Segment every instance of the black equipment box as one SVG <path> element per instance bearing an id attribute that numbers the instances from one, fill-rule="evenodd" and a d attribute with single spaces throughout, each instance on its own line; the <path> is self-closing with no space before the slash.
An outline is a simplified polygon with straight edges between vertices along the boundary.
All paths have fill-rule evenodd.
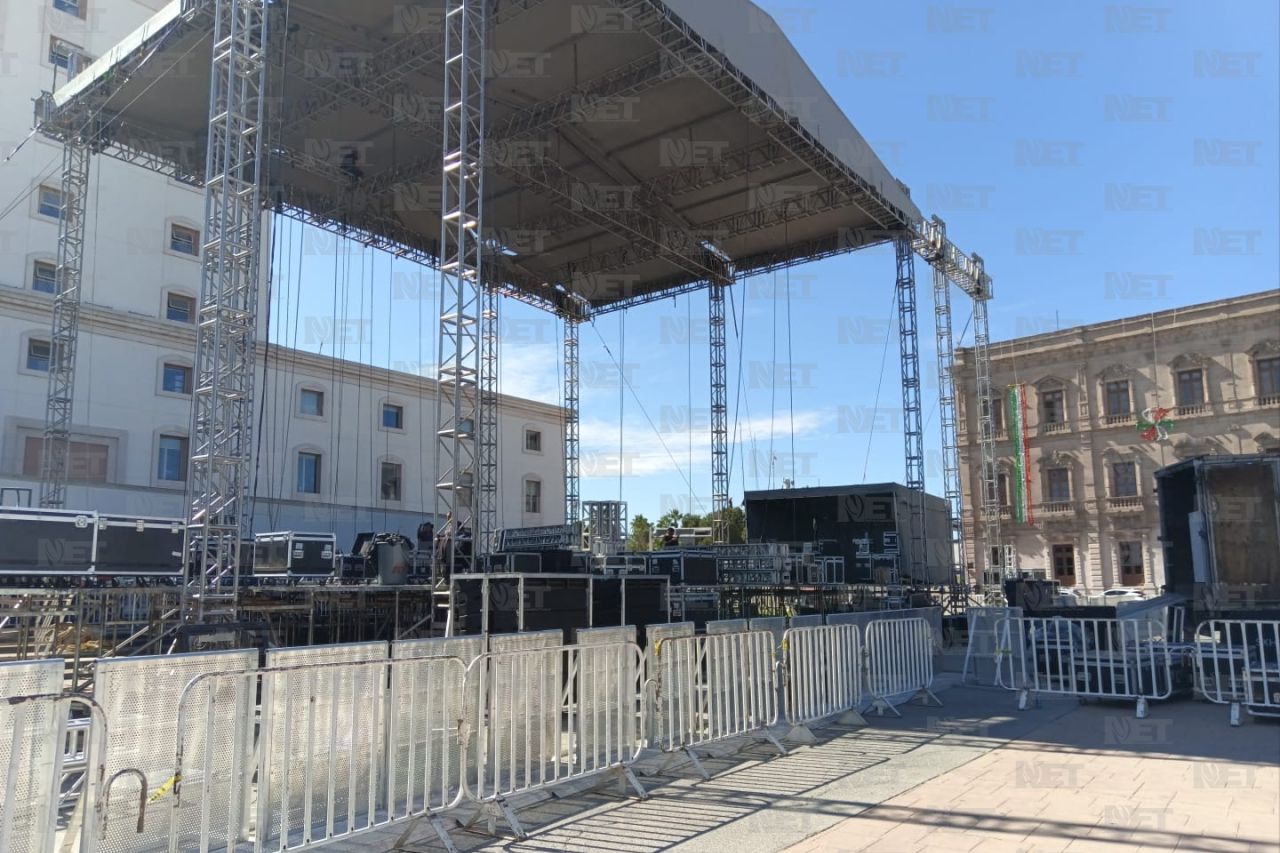
<path id="1" fill-rule="evenodd" d="M 0 575 L 173 577 L 182 575 L 182 553 L 184 521 L 170 518 L 138 517 L 82 511 L 9 507 L 0 510 Z"/>
<path id="2" fill-rule="evenodd" d="M 254 575 L 262 577 L 304 577 L 315 578 L 332 576 L 336 570 L 337 562 L 336 536 L 331 533 L 306 533 L 289 531 L 258 534 L 254 536 Z"/>
<path id="3" fill-rule="evenodd" d="M 649 574 L 668 576 L 673 584 L 694 585 L 698 586 L 713 585 L 719 582 L 717 557 L 713 552 L 683 551 L 672 550 L 652 552 L 648 555 Z"/>
<path id="4" fill-rule="evenodd" d="M 113 514 L 100 514 L 98 523 L 96 573 L 100 575 L 149 576 L 162 576 L 169 577 L 181 575 L 185 527 L 185 521 L 174 519 L 135 517 Z"/>

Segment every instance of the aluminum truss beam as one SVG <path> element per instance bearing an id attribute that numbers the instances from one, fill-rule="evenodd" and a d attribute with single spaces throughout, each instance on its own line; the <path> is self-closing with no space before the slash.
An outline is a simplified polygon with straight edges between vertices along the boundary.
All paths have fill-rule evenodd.
<path id="1" fill-rule="evenodd" d="M 927 575 L 925 492 L 925 481 L 916 287 L 914 267 L 914 252 L 910 238 L 904 236 L 895 241 L 897 275 L 896 284 L 899 326 L 901 375 L 906 472 L 906 487 L 915 494 L 910 507 L 911 523 L 911 574 L 915 580 Z"/>
<path id="2" fill-rule="evenodd" d="M 43 442 L 40 506 L 58 508 L 65 506 L 71 434 L 85 236 L 85 217 L 91 152 L 85 140 L 73 138 L 64 143 L 63 149 L 55 295 L 53 302 L 45 424 Z"/>
<path id="3" fill-rule="evenodd" d="M 479 371 L 483 242 L 483 148 L 486 27 L 487 3 L 483 0 L 445 0 L 444 9 L 442 172 L 440 265 L 441 274 L 437 387 L 436 516 L 443 510 L 449 516 L 443 569 L 451 574 L 471 567 L 460 532 L 467 527 L 475 533 L 477 443 L 479 420 Z"/>
<path id="4" fill-rule="evenodd" d="M 964 585 L 963 567 L 965 556 L 963 510 L 963 499 L 960 470 L 954 373 L 954 343 L 949 280 L 942 265 L 933 265 L 933 293 L 937 363 L 939 409 L 942 453 L 944 495 L 949 507 L 951 534 L 951 552 L 953 563 L 953 584 Z"/>
<path id="5" fill-rule="evenodd" d="M 491 287 L 483 287 L 481 295 L 481 324 L 479 388 L 478 455 L 479 486 L 478 515 L 473 546 L 481 556 L 494 551 L 493 536 L 498 528 L 499 451 L 498 404 L 497 382 L 499 358 L 500 299 L 498 291 Z"/>
<path id="6" fill-rule="evenodd" d="M 709 301 L 711 436 L 713 543 L 726 544 L 728 539 L 729 474 L 728 445 L 726 342 L 725 285 L 711 284 L 708 289 Z"/>
<path id="7" fill-rule="evenodd" d="M 977 394 L 981 488 L 981 517 L 975 514 L 974 523 L 975 532 L 981 525 L 984 548 L 974 550 L 975 568 L 987 598 L 997 598 L 1001 593 L 1000 584 L 991 585 L 992 551 L 1000 548 L 1001 540 L 993 409 L 1000 402 L 994 395 L 990 372 L 988 300 L 984 298 L 974 298 L 974 362 Z M 1011 568 L 1001 562 L 1002 572 L 1007 574 Z"/>
<path id="8" fill-rule="evenodd" d="M 576 318 L 566 317 L 564 321 L 563 362 L 564 449 L 565 463 L 564 467 L 565 487 L 565 521 L 570 524 L 580 520 L 580 447 L 579 428 L 580 424 L 579 403 L 579 343 L 580 321 Z"/>
<path id="9" fill-rule="evenodd" d="M 235 618 L 239 575 L 238 550 L 252 441 L 255 317 L 257 309 L 262 212 L 261 191 L 264 116 L 267 90 L 268 5 L 252 0 L 215 0 L 206 173 L 202 285 L 198 317 L 191 429 L 191 456 L 187 487 L 188 507 L 185 554 L 200 561 L 201 568 L 186 589 L 185 614 L 200 621 Z"/>

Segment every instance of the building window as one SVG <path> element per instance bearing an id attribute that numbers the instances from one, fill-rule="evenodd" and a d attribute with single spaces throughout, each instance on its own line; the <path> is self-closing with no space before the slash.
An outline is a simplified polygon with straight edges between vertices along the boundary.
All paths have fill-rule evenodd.
<path id="1" fill-rule="evenodd" d="M 65 69 L 72 73 L 76 73 L 83 64 L 84 54 L 83 49 L 72 43 L 54 36 L 50 38 L 50 45 L 48 58 L 51 65 Z"/>
<path id="2" fill-rule="evenodd" d="M 321 479 L 321 457 L 319 453 L 301 452 L 298 454 L 297 473 L 297 492 L 307 494 L 319 494 Z"/>
<path id="3" fill-rule="evenodd" d="M 1071 501 L 1070 476 L 1070 469 L 1065 467 L 1049 468 L 1046 472 L 1046 482 L 1047 502 L 1054 503 L 1063 503 Z"/>
<path id="4" fill-rule="evenodd" d="M 174 224 L 170 226 L 170 239 L 169 246 L 171 251 L 182 254 L 194 256 L 198 256 L 199 233 L 193 229 Z"/>
<path id="5" fill-rule="evenodd" d="M 59 189 L 46 185 L 41 185 L 38 190 L 38 203 L 37 210 L 40 215 L 61 220 L 63 204 L 63 195 Z"/>
<path id="6" fill-rule="evenodd" d="M 180 436 L 166 435 L 160 435 L 157 462 L 157 479 L 164 481 L 171 481 L 178 482 L 187 480 L 187 467 L 189 455 L 189 448 L 188 439 Z"/>
<path id="7" fill-rule="evenodd" d="M 539 514 L 541 511 L 541 482 L 533 479 L 526 479 L 524 482 L 524 512 L 531 514 Z"/>
<path id="8" fill-rule="evenodd" d="M 323 417 L 324 413 L 324 392 L 312 389 L 303 389 L 300 391 L 298 414 L 315 417 Z"/>
<path id="9" fill-rule="evenodd" d="M 1047 425 L 1065 423 L 1065 399 L 1063 390 L 1048 390 L 1040 392 L 1040 414 L 1041 422 Z"/>
<path id="10" fill-rule="evenodd" d="M 43 372 L 48 372 L 50 368 L 52 355 L 52 348 L 50 342 L 33 338 L 29 338 L 27 342 L 25 365 L 27 370 Z"/>
<path id="11" fill-rule="evenodd" d="M 997 489 L 998 505 L 1002 507 L 1010 507 L 1010 477 L 1008 473 L 1001 472 L 997 476 Z"/>
<path id="12" fill-rule="evenodd" d="M 402 465 L 392 462 L 381 462 L 380 469 L 381 496 L 383 501 L 401 501 L 402 473 Z"/>
<path id="13" fill-rule="evenodd" d="M 1205 399 L 1202 368 L 1178 371 L 1177 376 L 1177 403 L 1180 408 L 1191 408 L 1201 406 L 1205 403 Z"/>
<path id="14" fill-rule="evenodd" d="M 196 300 L 192 297 L 177 293 L 168 293 L 166 297 L 166 319 L 184 323 L 194 323 L 196 310 Z"/>
<path id="15" fill-rule="evenodd" d="M 1138 488 L 1136 468 L 1136 463 L 1132 461 L 1111 463 L 1111 475 L 1112 497 L 1138 497 Z"/>
<path id="16" fill-rule="evenodd" d="M 402 406 L 393 404 L 383 404 L 382 409 L 382 426 L 387 429 L 400 430 L 404 429 L 404 410 Z"/>
<path id="17" fill-rule="evenodd" d="M 1280 357 L 1256 358 L 1255 365 L 1257 395 L 1262 398 L 1274 398 L 1280 395 Z"/>
<path id="18" fill-rule="evenodd" d="M 1105 391 L 1104 410 L 1107 418 L 1122 418 L 1132 414 L 1130 384 L 1128 380 L 1118 380 L 1105 383 Z"/>
<path id="19" fill-rule="evenodd" d="M 538 453 L 542 452 L 542 432 L 537 430 L 526 429 L 524 434 L 525 436 L 525 451 Z"/>
<path id="20" fill-rule="evenodd" d="M 57 279 L 56 274 L 56 265 L 50 262 L 37 260 L 33 262 L 32 279 L 32 289 L 36 291 L 51 294 L 56 292 Z"/>
<path id="21" fill-rule="evenodd" d="M 107 444 L 82 441 L 71 441 L 69 445 L 69 454 L 67 472 L 67 479 L 80 482 L 106 483 L 110 450 Z M 23 476 L 38 477 L 42 475 L 42 467 L 44 440 L 42 436 L 27 436 L 24 443 L 23 468 Z"/>
<path id="22" fill-rule="evenodd" d="M 1054 573 L 1054 579 L 1064 586 L 1073 586 L 1075 582 L 1074 546 L 1067 544 L 1053 544 L 1051 550 L 1052 562 Z"/>
<path id="23" fill-rule="evenodd" d="M 191 393 L 193 368 L 178 364 L 164 363 L 163 368 L 163 374 L 162 387 L 164 391 L 169 393 L 187 395 Z"/>
<path id="24" fill-rule="evenodd" d="M 1142 543 L 1138 541 L 1120 541 L 1117 546 L 1117 560 L 1120 570 L 1120 583 L 1125 586 L 1142 586 L 1145 582 L 1142 555 Z"/>
<path id="25" fill-rule="evenodd" d="M 79 17 L 83 17 L 82 0 L 53 0 L 53 7 L 57 10 Z"/>

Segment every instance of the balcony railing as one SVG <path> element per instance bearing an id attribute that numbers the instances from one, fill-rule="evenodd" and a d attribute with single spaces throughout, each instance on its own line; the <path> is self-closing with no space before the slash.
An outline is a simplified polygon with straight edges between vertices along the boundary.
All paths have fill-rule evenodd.
<path id="1" fill-rule="evenodd" d="M 1104 422 L 1106 426 L 1115 426 L 1130 425 L 1136 422 L 1133 413 L 1118 413 L 1118 414 L 1105 415 Z"/>
<path id="2" fill-rule="evenodd" d="M 1195 416 L 1205 414 L 1208 410 L 1208 406 L 1202 403 L 1193 405 L 1179 406 L 1175 409 L 1178 417 L 1182 417 Z"/>
<path id="3" fill-rule="evenodd" d="M 1036 508 L 1039 513 L 1047 515 L 1072 513 L 1075 507 L 1071 501 L 1053 501 L 1040 504 Z"/>
<path id="4" fill-rule="evenodd" d="M 1111 497 L 1107 498 L 1106 505 L 1109 510 L 1140 510 L 1144 508 L 1144 502 L 1142 496 L 1125 496 L 1121 497 Z"/>
<path id="5" fill-rule="evenodd" d="M 1068 423 L 1063 420 L 1058 422 L 1042 422 L 1039 427 L 1040 433 L 1052 433 L 1065 432 L 1068 428 Z"/>
<path id="6" fill-rule="evenodd" d="M 1280 394 L 1273 395 L 1260 396 L 1256 398 L 1258 406 L 1275 406 L 1280 405 Z"/>

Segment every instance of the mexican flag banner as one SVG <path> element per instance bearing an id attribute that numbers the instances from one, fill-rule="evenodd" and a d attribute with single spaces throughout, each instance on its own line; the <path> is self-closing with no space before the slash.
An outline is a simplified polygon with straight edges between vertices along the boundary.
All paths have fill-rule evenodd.
<path id="1" fill-rule="evenodd" d="M 1027 401 L 1025 384 L 1009 386 L 1007 396 L 1007 421 L 1013 445 L 1014 476 L 1011 485 L 1013 494 L 1011 495 L 1013 519 L 1021 523 L 1034 521 L 1029 499 L 1030 466 L 1026 432 L 1026 421 Z"/>

